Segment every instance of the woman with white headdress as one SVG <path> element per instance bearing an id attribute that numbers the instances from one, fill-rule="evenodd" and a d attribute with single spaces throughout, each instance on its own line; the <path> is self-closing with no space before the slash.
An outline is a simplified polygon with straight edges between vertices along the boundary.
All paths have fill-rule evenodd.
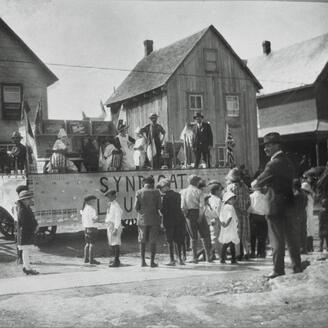
<path id="1" fill-rule="evenodd" d="M 135 130 L 136 138 L 136 139 L 134 147 L 133 146 L 134 152 L 133 156 L 134 158 L 134 163 L 136 167 L 136 169 L 141 169 L 145 166 L 144 165 L 146 158 L 146 151 L 147 143 L 146 139 L 142 133 L 141 134 L 141 130 L 139 127 Z"/>
<path id="2" fill-rule="evenodd" d="M 68 159 L 66 155 L 69 145 L 69 140 L 66 132 L 65 129 L 61 128 L 57 136 L 58 138 L 55 143 L 53 147 L 53 153 L 50 159 L 50 162 L 48 167 L 48 171 L 51 173 L 56 173 L 77 172 L 77 168 L 73 162 Z"/>
<path id="3" fill-rule="evenodd" d="M 127 131 L 128 127 L 125 124 L 118 128 L 119 135 L 118 133 L 117 137 L 118 143 L 118 147 L 122 152 L 121 170 L 134 170 L 135 168 L 134 164 L 133 151 L 133 145 L 135 141 L 134 139 L 127 135 Z"/>

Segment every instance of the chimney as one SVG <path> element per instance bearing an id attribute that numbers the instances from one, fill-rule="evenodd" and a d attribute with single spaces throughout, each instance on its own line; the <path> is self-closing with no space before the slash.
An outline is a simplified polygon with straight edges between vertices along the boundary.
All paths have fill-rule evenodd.
<path id="1" fill-rule="evenodd" d="M 145 57 L 146 57 L 151 53 L 153 52 L 153 40 L 146 40 L 143 42 L 144 44 Z"/>
<path id="2" fill-rule="evenodd" d="M 271 42 L 266 40 L 262 42 L 263 54 L 265 55 L 269 55 L 271 52 Z"/>

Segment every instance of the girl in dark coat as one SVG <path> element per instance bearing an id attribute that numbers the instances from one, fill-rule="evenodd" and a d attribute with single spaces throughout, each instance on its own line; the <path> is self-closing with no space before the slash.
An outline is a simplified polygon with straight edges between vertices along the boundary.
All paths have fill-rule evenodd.
<path id="1" fill-rule="evenodd" d="M 18 247 L 24 253 L 22 254 L 23 260 L 23 272 L 28 275 L 35 275 L 39 273 L 32 269 L 30 265 L 30 261 L 29 257 L 30 249 L 33 248 L 34 240 L 34 235 L 38 225 L 30 206 L 32 198 L 32 193 L 24 190 L 19 193 L 19 198 L 17 202 L 18 218 L 18 222 L 17 227 L 19 232 L 17 241 Z"/>

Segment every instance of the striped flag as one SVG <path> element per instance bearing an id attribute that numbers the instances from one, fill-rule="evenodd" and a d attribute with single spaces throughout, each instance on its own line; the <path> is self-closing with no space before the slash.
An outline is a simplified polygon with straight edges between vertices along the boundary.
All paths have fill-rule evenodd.
<path id="1" fill-rule="evenodd" d="M 234 155 L 233 152 L 233 148 L 235 145 L 235 141 L 232 135 L 231 130 L 228 124 L 226 126 L 226 138 L 225 142 L 226 144 L 227 162 L 227 166 L 231 168 L 234 167 L 235 163 Z"/>
<path id="2" fill-rule="evenodd" d="M 34 133 L 36 134 L 40 134 L 42 131 L 42 119 L 43 121 L 42 114 L 42 99 L 39 100 L 36 110 L 36 114 L 34 122 Z"/>

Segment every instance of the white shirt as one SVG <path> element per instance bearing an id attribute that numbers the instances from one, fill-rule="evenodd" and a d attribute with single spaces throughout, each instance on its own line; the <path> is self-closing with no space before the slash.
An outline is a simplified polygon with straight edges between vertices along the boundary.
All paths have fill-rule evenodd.
<path id="1" fill-rule="evenodd" d="M 105 221 L 108 226 L 108 228 L 117 229 L 121 226 L 121 222 L 123 211 L 120 206 L 118 202 L 115 200 L 113 201 L 108 203 L 109 206 L 108 207 L 106 216 Z"/>
<path id="2" fill-rule="evenodd" d="M 222 203 L 221 199 L 217 196 L 215 195 L 211 195 L 208 200 L 208 205 L 205 205 L 205 216 L 207 220 L 208 225 L 209 224 L 213 221 L 218 221 L 222 204 Z"/>
<path id="3" fill-rule="evenodd" d="M 96 209 L 91 206 L 87 204 L 86 204 L 83 210 L 80 211 L 80 212 L 82 216 L 82 224 L 84 228 L 97 228 L 97 226 L 96 222 L 98 218 L 97 214 Z"/>
<path id="4" fill-rule="evenodd" d="M 251 204 L 248 210 L 248 212 L 253 214 L 262 215 L 264 216 L 269 214 L 269 191 L 265 194 L 258 190 L 255 190 L 250 196 Z"/>
<path id="5" fill-rule="evenodd" d="M 199 210 L 203 208 L 203 194 L 201 190 L 196 187 L 192 185 L 189 185 L 188 187 L 182 190 L 181 191 L 181 209 L 184 211 L 192 209 L 197 209 Z"/>

